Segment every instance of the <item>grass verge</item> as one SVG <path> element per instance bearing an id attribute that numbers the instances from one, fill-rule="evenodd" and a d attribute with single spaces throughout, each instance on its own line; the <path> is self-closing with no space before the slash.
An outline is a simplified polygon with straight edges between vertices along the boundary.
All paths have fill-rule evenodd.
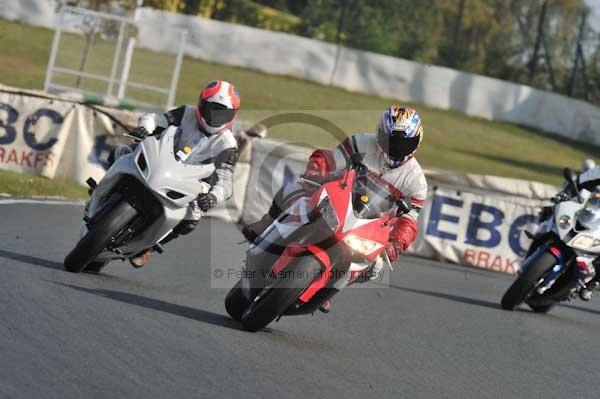
<path id="1" fill-rule="evenodd" d="M 423 166 L 461 172 L 505 176 L 557 184 L 561 182 L 561 169 L 566 166 L 578 168 L 584 158 L 600 158 L 600 148 L 550 135 L 520 126 L 472 117 L 456 112 L 437 109 L 418 104 L 408 103 L 419 111 L 424 122 L 425 138 L 418 157 Z M 177 94 L 177 103 L 195 103 L 202 84 L 213 79 L 224 79 L 234 82 L 241 93 L 243 109 L 239 117 L 259 120 L 281 110 L 303 111 L 324 115 L 349 134 L 373 130 L 381 112 L 389 105 L 400 100 L 355 93 L 290 77 L 270 75 L 248 69 L 225 66 L 186 57 L 183 63 Z M 0 19 L 0 41 L 4 50 L 0 53 L 0 81 L 5 84 L 39 90 L 42 86 L 52 38 L 51 30 Z M 336 144 L 336 140 L 318 128 L 296 123 L 273 128 L 268 135 L 290 142 L 299 142 L 319 146 L 331 146 Z M 160 83 L 156 74 L 173 62 L 172 57 L 137 49 L 133 62 L 132 79 L 139 82 Z M 58 55 L 62 63 L 74 66 L 79 64 L 81 43 L 72 46 Z M 96 55 L 88 60 L 88 71 L 100 72 L 107 62 L 102 50 L 103 46 L 99 44 Z"/>
<path id="2" fill-rule="evenodd" d="M 71 181 L 61 180 L 51 180 L 46 178 L 0 169 L 0 194 L 6 194 L 14 196 L 33 196 L 56 197 L 72 199 L 87 199 L 87 188 Z"/>

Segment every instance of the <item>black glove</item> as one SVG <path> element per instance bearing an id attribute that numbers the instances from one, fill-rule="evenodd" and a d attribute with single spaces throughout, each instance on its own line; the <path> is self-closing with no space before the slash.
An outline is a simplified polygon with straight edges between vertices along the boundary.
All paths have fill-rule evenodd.
<path id="1" fill-rule="evenodd" d="M 140 126 L 138 127 L 137 127 L 132 131 L 130 135 L 135 137 L 141 140 L 145 139 L 150 133 L 148 131 L 145 127 Z"/>
<path id="2" fill-rule="evenodd" d="M 217 205 L 217 199 L 214 194 L 210 193 L 206 193 L 208 194 L 202 194 L 198 196 L 197 201 L 199 208 L 204 212 L 205 212 L 214 207 Z"/>

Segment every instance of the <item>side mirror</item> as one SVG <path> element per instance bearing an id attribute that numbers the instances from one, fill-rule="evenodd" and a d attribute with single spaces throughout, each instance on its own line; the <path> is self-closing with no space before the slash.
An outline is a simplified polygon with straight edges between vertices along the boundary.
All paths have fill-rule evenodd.
<path id="1" fill-rule="evenodd" d="M 574 183 L 577 177 L 577 176 L 576 172 L 569 168 L 564 168 L 563 171 L 563 175 L 566 181 L 568 182 L 572 182 Z"/>
<path id="2" fill-rule="evenodd" d="M 355 167 L 359 166 L 363 164 L 363 155 L 360 153 L 356 153 L 352 155 L 350 159 L 351 159 L 352 166 Z"/>
<path id="3" fill-rule="evenodd" d="M 397 203 L 398 207 L 397 214 L 397 216 L 401 216 L 407 214 L 411 211 L 411 206 L 404 200 L 399 200 Z"/>
<path id="4" fill-rule="evenodd" d="M 577 173 L 571 169 L 569 168 L 564 168 L 563 171 L 563 175 L 572 193 L 576 193 L 575 194 L 580 202 L 584 202 L 579 191 L 577 183 Z"/>

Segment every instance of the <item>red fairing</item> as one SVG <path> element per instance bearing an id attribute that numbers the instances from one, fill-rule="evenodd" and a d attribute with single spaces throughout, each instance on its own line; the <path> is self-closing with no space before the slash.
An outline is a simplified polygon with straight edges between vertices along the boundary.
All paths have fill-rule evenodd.
<path id="1" fill-rule="evenodd" d="M 405 251 L 411 244 L 416 238 L 418 233 L 418 225 L 416 220 L 412 218 L 408 217 L 398 217 L 393 222 L 393 227 L 390 233 L 389 239 L 391 243 L 398 247 L 401 251 Z"/>
<path id="2" fill-rule="evenodd" d="M 293 243 L 288 245 L 279 259 L 275 263 L 272 268 L 273 273 L 277 274 L 283 270 L 290 262 L 292 260 L 306 250 L 306 248 Z"/>
<path id="3" fill-rule="evenodd" d="M 324 269 L 321 272 L 319 279 L 315 280 L 298 299 L 306 303 L 309 302 L 312 297 L 328 283 L 331 266 L 331 261 L 327 252 L 315 245 L 308 245 L 307 249 L 320 261 Z"/>
<path id="4" fill-rule="evenodd" d="M 288 246 L 284 251 L 282 255 L 275 263 L 272 268 L 273 273 L 276 274 L 280 273 L 293 259 L 308 251 L 309 252 L 318 259 L 324 269 L 322 270 L 318 279 L 313 282 L 299 298 L 303 302 L 308 302 L 317 292 L 323 288 L 329 279 L 328 277 L 331 267 L 331 262 L 327 253 L 327 252 L 315 245 L 303 246 L 294 242 Z M 316 268 L 314 273 L 317 273 Z"/>

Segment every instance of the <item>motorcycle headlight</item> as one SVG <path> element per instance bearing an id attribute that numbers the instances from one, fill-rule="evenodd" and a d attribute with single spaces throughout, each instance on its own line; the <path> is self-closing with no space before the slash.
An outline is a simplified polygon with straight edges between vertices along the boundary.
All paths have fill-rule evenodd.
<path id="1" fill-rule="evenodd" d="M 574 239 L 571 245 L 571 246 L 576 248 L 585 250 L 600 245 L 600 240 L 594 238 L 586 235 L 580 235 Z"/>
<path id="2" fill-rule="evenodd" d="M 566 229 L 571 226 L 571 219 L 569 216 L 565 215 L 561 216 L 558 223 L 560 228 L 562 229 Z"/>
<path id="3" fill-rule="evenodd" d="M 320 202 L 317 207 L 320 214 L 323 220 L 331 231 L 332 232 L 336 231 L 339 225 L 339 221 L 337 216 L 332 206 L 329 198 L 325 196 Z"/>
<path id="4" fill-rule="evenodd" d="M 383 245 L 377 242 L 351 234 L 343 238 L 344 243 L 350 247 L 353 251 L 358 252 L 364 255 L 367 255 L 383 247 Z"/>

